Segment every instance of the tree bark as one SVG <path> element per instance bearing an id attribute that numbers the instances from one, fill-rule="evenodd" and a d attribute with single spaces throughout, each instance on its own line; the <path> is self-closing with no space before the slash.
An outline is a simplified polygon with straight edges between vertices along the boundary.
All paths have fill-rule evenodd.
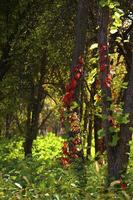
<path id="1" fill-rule="evenodd" d="M 86 40 L 87 27 L 88 21 L 88 0 L 79 0 L 78 7 L 76 22 L 76 26 L 75 35 L 76 35 L 75 40 L 75 45 L 73 53 L 71 69 L 71 76 L 73 76 L 73 70 L 72 70 L 75 65 L 77 65 L 78 59 L 80 55 L 84 55 Z"/>
<path id="2" fill-rule="evenodd" d="M 102 121 L 100 117 L 99 119 L 99 117 L 95 115 L 94 118 L 94 133 L 95 147 L 95 157 L 96 155 L 95 159 L 98 160 L 100 155 L 102 155 L 104 152 L 106 148 L 105 147 L 105 139 L 104 137 L 100 138 L 98 136 L 98 132 L 102 127 Z"/>
<path id="3" fill-rule="evenodd" d="M 71 71 L 71 75 L 70 76 L 72 81 L 73 76 L 74 78 L 74 73 L 73 69 L 79 62 L 79 57 L 81 56 L 83 57 L 85 52 L 86 38 L 87 31 L 88 15 L 88 0 L 79 0 L 78 3 L 78 7 L 76 20 L 75 37 L 75 41 L 73 53 L 72 58 Z M 82 78 L 77 82 L 77 86 L 74 93 L 74 102 L 75 100 L 78 106 L 72 111 L 73 114 L 76 113 L 78 119 L 80 119 L 80 113 L 81 109 L 80 109 L 82 105 L 80 104 L 82 103 L 80 97 L 80 93 Z M 70 130 L 69 134 L 70 139 L 73 135 L 75 138 L 75 133 L 71 131 Z M 80 153 L 79 151 L 79 156 L 83 158 L 83 150 L 81 149 Z M 81 132 L 79 131 L 80 132 L 79 134 L 81 135 Z M 70 145 L 71 147 L 71 144 Z"/>
<path id="4" fill-rule="evenodd" d="M 123 99 L 124 105 L 124 109 L 123 114 L 128 114 L 129 116 L 129 122 L 126 124 L 121 124 L 120 129 L 120 138 L 117 147 L 117 152 L 115 164 L 114 166 L 115 170 L 115 175 L 116 177 L 120 177 L 122 174 L 126 172 L 128 164 L 130 152 L 130 146 L 129 142 L 132 138 L 132 132 L 129 128 L 133 127 L 133 42 L 132 35 L 133 37 L 133 32 L 132 30 L 130 42 L 129 43 L 124 45 L 124 49 L 126 53 L 126 57 L 125 58 L 127 65 L 127 73 L 126 78 L 128 82 L 128 86 L 126 90 L 124 92 Z"/>
<path id="5" fill-rule="evenodd" d="M 93 116 L 92 111 L 89 115 L 89 124 L 87 125 L 89 125 L 88 129 L 87 140 L 87 150 L 86 155 L 87 153 L 86 158 L 87 159 L 89 158 L 87 157 L 91 155 L 91 146 L 92 138 L 93 124 L 93 118 L 92 120 Z"/>
<path id="6" fill-rule="evenodd" d="M 32 146 L 33 142 L 36 138 L 38 133 L 39 125 L 39 117 L 42 107 L 42 100 L 46 97 L 46 93 L 44 96 L 44 91 L 42 86 L 44 81 L 45 72 L 45 68 L 44 65 L 46 65 L 46 53 L 44 53 L 44 55 L 42 59 L 42 68 L 41 66 L 40 72 L 41 76 L 39 81 L 37 85 L 36 86 L 32 79 L 31 88 L 31 92 L 29 100 L 29 102 L 27 110 L 27 129 L 24 146 L 25 156 L 25 157 L 30 156 L 32 156 Z"/>
<path id="7" fill-rule="evenodd" d="M 112 115 L 110 108 L 111 104 L 111 92 L 110 83 L 108 79 L 108 78 L 110 74 L 109 60 L 108 53 L 108 40 L 107 36 L 108 34 L 109 14 L 109 9 L 108 7 L 104 7 L 99 9 L 100 13 L 99 22 L 99 33 L 98 37 L 99 49 L 100 62 L 99 60 L 100 66 L 100 75 L 99 73 L 101 87 L 102 97 L 102 127 L 104 131 L 105 135 L 105 140 L 107 153 L 108 169 L 108 175 L 109 183 L 115 176 L 115 170 L 114 166 L 116 157 L 116 151 L 115 147 L 111 147 L 110 144 L 112 141 L 112 134 L 111 134 L 109 129 L 110 127 L 110 123 L 108 119 L 108 117 Z M 104 71 L 102 68 L 104 65 Z"/>
<path id="8" fill-rule="evenodd" d="M 39 95 L 41 89 L 39 86 L 38 91 L 38 96 L 36 100 L 36 95 L 34 85 L 33 86 L 31 94 L 31 99 L 28 106 L 27 113 L 27 130 L 25 144 L 24 143 L 25 156 L 32 156 L 32 144 L 34 139 L 36 139 L 38 133 L 39 117 L 39 116 L 41 109 L 42 98 L 41 95 Z"/>
<path id="9" fill-rule="evenodd" d="M 107 40 L 109 17 L 109 9 L 106 7 L 102 8 L 101 9 L 100 21 L 99 25 L 100 25 L 98 40 L 99 42 L 100 60 L 100 67 L 106 66 L 104 70 L 102 69 L 100 72 L 100 76 L 102 95 L 102 112 L 104 119 L 102 123 L 102 126 L 104 130 L 105 134 L 106 147 L 107 151 L 108 169 L 108 174 L 109 184 L 112 180 L 121 178 L 121 175 L 125 173 L 127 168 L 130 150 L 130 147 L 129 142 L 131 139 L 132 135 L 130 129 L 133 125 L 133 78 L 132 80 L 133 74 L 133 50 L 132 43 L 131 43 L 126 46 L 126 43 L 125 45 L 126 55 L 125 60 L 126 58 L 129 60 L 126 60 L 128 73 L 127 74 L 128 86 L 124 93 L 124 100 L 123 98 L 124 106 L 124 110 L 123 114 L 129 114 L 129 122 L 126 124 L 121 124 L 120 127 L 119 140 L 116 146 L 112 147 L 110 143 L 112 139 L 112 134 L 114 133 L 110 133 L 109 128 L 111 125 L 108 119 L 109 116 L 111 116 L 112 112 L 110 108 L 111 102 L 111 92 L 109 84 L 109 82 L 105 82 L 106 78 L 110 73 L 109 66 L 109 60 L 108 55 Z M 102 52 L 101 48 L 104 44 L 104 52 Z M 102 55 L 103 57 L 104 55 L 105 60 L 103 61 Z"/>
<path id="10" fill-rule="evenodd" d="M 1 82 L 3 78 L 8 71 L 11 66 L 9 62 L 10 57 L 9 54 L 10 50 L 10 46 L 7 42 L 5 45 L 5 46 L 2 51 L 2 56 L 0 60 L 0 80 Z"/>
<path id="11" fill-rule="evenodd" d="M 6 127 L 5 133 L 5 137 L 8 139 L 12 138 L 11 137 L 11 132 L 10 128 L 12 120 L 12 115 L 11 114 L 7 114 L 6 116 L 6 120 L 5 118 L 6 122 L 5 129 Z"/>

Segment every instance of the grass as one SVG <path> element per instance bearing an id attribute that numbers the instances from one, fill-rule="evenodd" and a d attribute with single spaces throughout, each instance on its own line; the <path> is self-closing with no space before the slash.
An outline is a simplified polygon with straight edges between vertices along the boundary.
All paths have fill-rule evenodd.
<path id="1" fill-rule="evenodd" d="M 23 144 L 23 139 L 14 139 L 10 140 L 0 139 L 0 144 L 0 199 L 5 200 L 32 200 L 36 199 L 41 200 L 92 200 L 94 199 L 99 200 L 114 199 L 121 200 L 128 199 L 133 197 L 133 163 L 132 165 L 133 157 L 133 148 L 132 151 L 126 179 L 127 181 L 127 187 L 126 191 L 116 190 L 112 189 L 109 193 L 105 193 L 104 187 L 104 183 L 106 175 L 106 166 L 101 167 L 99 170 L 96 168 L 96 164 L 92 157 L 85 165 L 79 161 L 68 168 L 64 168 L 60 165 L 61 149 L 62 144 L 63 140 L 61 137 L 58 137 L 51 133 L 46 136 L 42 137 L 38 137 L 34 143 L 33 150 L 33 158 L 24 159 Z"/>

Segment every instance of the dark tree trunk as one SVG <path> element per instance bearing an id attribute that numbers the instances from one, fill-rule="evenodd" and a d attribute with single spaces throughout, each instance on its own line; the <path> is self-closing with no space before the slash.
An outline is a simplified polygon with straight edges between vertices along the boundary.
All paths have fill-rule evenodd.
<path id="1" fill-rule="evenodd" d="M 117 146 L 117 151 L 115 165 L 114 164 L 115 177 L 119 177 L 124 173 L 125 173 L 127 169 L 130 152 L 130 146 L 129 142 L 132 138 L 132 133 L 130 129 L 132 126 L 133 128 L 133 45 L 133 41 L 132 37 L 131 38 L 130 43 L 124 45 L 124 49 L 126 53 L 126 57 L 125 58 L 127 65 L 127 73 L 126 78 L 128 82 L 128 86 L 126 90 L 124 92 L 123 98 L 124 106 L 124 110 L 123 114 L 128 114 L 129 116 L 129 123 L 125 124 L 121 124 L 120 129 L 120 139 Z M 133 29 L 131 35 L 133 36 Z"/>
<path id="2" fill-rule="evenodd" d="M 91 154 L 91 146 L 92 138 L 93 124 L 93 117 L 92 112 L 89 116 L 89 124 L 87 125 L 89 125 L 88 129 L 87 142 L 87 153 L 86 157 L 88 160 L 88 156 L 92 155 Z"/>
<path id="3" fill-rule="evenodd" d="M 25 157 L 31 157 L 32 155 L 32 148 L 33 140 L 34 139 L 30 138 L 27 137 L 25 141 L 24 146 Z"/>
<path id="4" fill-rule="evenodd" d="M 94 134 L 95 150 L 95 158 L 97 161 L 100 157 L 101 154 L 102 156 L 105 150 L 105 139 L 104 137 L 100 137 L 99 139 L 98 132 L 102 127 L 102 121 L 101 117 L 97 116 L 99 115 L 93 114 L 93 121 Z M 92 110 L 93 108 L 92 112 L 93 113 L 93 112 L 96 113 L 96 108 L 94 106 L 94 96 L 97 94 L 96 81 L 95 81 L 92 86 L 91 90 L 92 108 L 93 106 Z"/>
<path id="5" fill-rule="evenodd" d="M 95 115 L 94 118 L 94 133 L 95 147 L 95 152 L 96 160 L 98 160 L 100 155 L 102 155 L 104 153 L 105 149 L 105 139 L 104 137 L 100 138 L 98 136 L 98 132 L 102 127 L 102 122 L 101 118 Z"/>
<path id="6" fill-rule="evenodd" d="M 27 116 L 26 131 L 26 135 L 24 145 L 25 157 L 32 156 L 32 145 L 34 138 L 35 140 L 35 134 L 37 133 L 33 133 L 33 129 L 32 126 L 33 126 L 32 122 L 33 114 L 32 115 L 33 109 L 33 104 L 34 92 L 33 94 L 34 87 L 32 83 L 32 85 L 31 92 L 27 108 Z"/>
<path id="7" fill-rule="evenodd" d="M 73 73 L 72 69 L 74 65 L 75 66 L 77 64 L 79 56 L 82 55 L 84 55 L 86 40 L 87 27 L 88 19 L 88 0 L 79 0 L 78 7 L 78 9 L 76 21 L 76 30 L 75 35 L 76 33 L 75 41 L 75 45 L 73 53 L 72 63 L 71 68 L 71 74 L 73 77 Z"/>
<path id="8" fill-rule="evenodd" d="M 103 118 L 102 123 L 102 127 L 104 131 L 105 135 L 105 140 L 107 153 L 108 169 L 108 173 L 109 183 L 115 176 L 115 170 L 114 166 L 116 157 L 116 149 L 115 147 L 111 147 L 110 144 L 112 141 L 112 134 L 111 134 L 109 129 L 110 127 L 109 116 L 113 115 L 112 114 L 110 109 L 111 103 L 111 93 L 110 82 L 108 79 L 108 77 L 110 74 L 109 60 L 108 53 L 108 40 L 107 36 L 108 32 L 109 16 L 109 9 L 108 7 L 104 7 L 99 9 L 100 13 L 99 22 L 99 30 L 98 41 L 99 45 L 100 67 L 100 80 L 102 96 L 102 114 Z M 103 67 L 104 65 L 104 70 L 102 69 Z"/>
<path id="9" fill-rule="evenodd" d="M 8 71 L 10 67 L 11 67 L 9 61 L 10 57 L 9 54 L 10 50 L 10 46 L 8 43 L 4 45 L 6 46 L 4 47 L 2 52 L 2 56 L 0 60 L 0 80 L 1 82 L 4 76 Z"/>
<path id="10" fill-rule="evenodd" d="M 75 41 L 73 53 L 72 57 L 71 72 L 71 79 L 73 78 L 75 73 L 73 69 L 78 63 L 79 65 L 79 57 L 81 56 L 83 57 L 85 52 L 86 38 L 87 31 L 88 13 L 88 0 L 79 0 L 78 3 L 78 7 L 76 20 L 75 37 Z M 76 114 L 78 119 L 80 119 L 81 103 L 81 90 L 80 92 L 81 86 L 82 78 L 77 82 L 77 86 L 74 93 L 74 102 L 75 100 L 78 106 L 72 111 L 72 116 L 75 112 Z M 69 138 L 72 138 L 73 135 L 75 138 L 75 134 L 73 131 L 69 131 L 68 136 L 69 134 Z M 83 152 L 82 149 L 79 153 L 79 156 L 83 158 Z M 69 145 L 71 149 L 71 141 Z M 68 108 L 68 112 L 69 114 L 69 110 Z M 81 136 L 81 133 L 80 134 Z"/>
<path id="11" fill-rule="evenodd" d="M 73 67 L 77 65 L 78 64 L 79 56 L 84 56 L 85 52 L 86 38 L 87 33 L 88 15 L 88 0 L 79 0 L 78 4 L 78 8 L 76 20 L 75 37 L 75 44 L 72 57 L 71 72 L 71 79 L 74 76 Z M 82 80 L 80 80 L 76 89 L 75 96 L 75 100 L 79 105 L 79 107 L 77 111 L 78 115 L 79 115 L 80 110 L 81 106 L 81 102 L 79 96 L 80 98 L 80 91 L 82 83 Z M 79 117 L 80 119 L 80 116 Z"/>
<path id="12" fill-rule="evenodd" d="M 5 137 L 9 139 L 11 138 L 11 132 L 10 127 L 12 120 L 12 115 L 11 114 L 7 114 L 6 117 L 6 121 L 5 130 L 6 128 L 5 133 Z"/>
<path id="13" fill-rule="evenodd" d="M 129 123 L 125 124 L 121 124 L 120 127 L 119 140 L 116 146 L 112 147 L 110 143 L 112 139 L 112 134 L 114 133 L 110 133 L 109 128 L 111 125 L 109 122 L 108 117 L 112 114 L 110 109 L 111 101 L 111 93 L 109 85 L 110 84 L 106 85 L 105 83 L 106 77 L 110 74 L 109 65 L 108 53 L 107 42 L 107 30 L 109 19 L 109 12 L 108 8 L 104 7 L 105 8 L 101 8 L 100 23 L 99 22 L 100 27 L 98 40 L 99 42 L 99 51 L 103 51 L 101 49 L 102 45 L 105 45 L 104 52 L 100 53 L 100 66 L 106 65 L 105 71 L 101 70 L 100 75 L 101 86 L 102 94 L 102 113 L 104 117 L 102 124 L 105 134 L 106 147 L 107 151 L 108 169 L 108 173 L 109 182 L 110 184 L 111 180 L 118 179 L 119 179 L 123 173 L 125 173 L 127 168 L 130 150 L 129 142 L 131 139 L 131 133 L 130 129 L 133 125 L 133 71 L 133 50 L 132 45 L 128 44 L 124 46 L 124 52 L 126 52 L 126 56 L 125 58 L 127 65 L 127 72 L 128 70 L 127 76 L 128 86 L 124 93 L 124 110 L 123 114 L 129 114 Z M 106 56 L 106 58 L 103 62 L 102 56 Z"/>
<path id="14" fill-rule="evenodd" d="M 30 156 L 32 156 L 32 146 L 33 142 L 36 138 L 38 133 L 39 125 L 39 117 L 42 107 L 43 103 L 42 101 L 46 96 L 46 94 L 45 94 L 42 86 L 44 81 L 45 72 L 45 68 L 44 66 L 46 63 L 46 53 L 44 53 L 44 57 L 42 59 L 42 66 L 40 70 L 40 75 L 41 73 L 40 81 L 39 79 L 38 85 L 34 85 L 36 84 L 32 81 L 31 82 L 31 92 L 29 100 L 29 102 L 27 110 L 27 131 L 24 146 L 25 153 L 25 157 Z"/>
<path id="15" fill-rule="evenodd" d="M 95 94 L 94 92 L 95 90 L 93 86 L 95 85 L 92 85 L 90 93 L 91 93 L 90 95 L 90 99 L 89 101 L 87 95 L 84 94 L 84 100 L 86 105 L 85 109 L 84 118 L 84 132 L 88 133 L 87 134 L 87 144 L 86 159 L 88 159 L 88 156 L 91 155 L 91 146 L 92 138 L 93 126 L 94 116 L 93 112 L 94 106 L 93 107 L 94 103 L 94 94 Z"/>
<path id="16" fill-rule="evenodd" d="M 25 155 L 26 156 L 32 156 L 32 146 L 33 140 L 35 140 L 37 136 L 38 130 L 39 120 L 39 116 L 41 109 L 41 107 L 42 99 L 40 95 L 39 95 L 36 100 L 36 94 L 34 92 L 34 85 L 33 88 L 33 92 L 31 94 L 31 103 L 30 101 L 28 106 L 27 113 L 27 127 L 26 140 L 24 145 Z M 39 89 L 40 90 L 38 87 L 38 93 L 40 92 Z"/>

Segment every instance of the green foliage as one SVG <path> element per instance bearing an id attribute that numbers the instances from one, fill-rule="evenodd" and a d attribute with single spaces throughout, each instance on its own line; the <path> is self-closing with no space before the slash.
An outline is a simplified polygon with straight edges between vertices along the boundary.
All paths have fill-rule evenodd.
<path id="1" fill-rule="evenodd" d="M 19 135 L 27 132 L 27 109 L 28 105 L 33 106 L 32 102 L 37 99 L 39 85 L 40 83 L 41 69 L 44 70 L 41 92 L 42 92 L 42 102 L 38 121 L 43 123 L 38 125 L 43 133 L 45 128 L 56 129 L 60 129 L 59 120 L 60 117 L 57 108 L 61 103 L 61 97 L 65 89 L 65 83 L 69 78 L 71 61 L 75 38 L 74 32 L 75 28 L 74 25 L 77 8 L 77 1 L 56 0 L 51 2 L 47 0 L 19 0 L 21 1 L 14 0 L 10 1 L 0 0 L 0 26 L 1 30 L 0 41 L 0 69 L 6 69 L 3 63 L 7 62 L 10 68 L 6 76 L 0 84 L 0 134 L 4 137 L 7 128 L 14 135 Z M 60 161 L 62 143 L 63 139 L 50 133 L 46 136 L 38 137 L 33 146 L 33 158 L 24 159 L 23 143 L 23 139 L 14 138 L 10 140 L 2 139 L 0 141 L 0 199 L 10 200 L 23 199 L 28 200 L 37 199 L 60 200 L 117 199 L 124 199 L 123 194 L 119 191 L 112 190 L 107 194 L 104 193 L 104 179 L 106 176 L 106 166 L 98 170 L 95 166 L 95 161 L 90 156 L 90 161 L 84 164 L 80 161 L 66 169 L 62 168 Z M 128 38 L 123 41 L 122 34 L 128 29 L 132 20 L 125 20 L 128 11 L 130 12 L 126 2 L 109 0 L 99 0 L 101 7 L 109 7 L 111 11 L 112 21 L 110 19 L 109 29 L 111 34 L 119 32 L 118 37 L 111 43 L 116 46 L 108 48 L 115 53 L 110 54 L 111 61 L 113 58 L 113 66 L 111 72 L 113 77 L 111 85 L 113 103 L 120 104 L 121 95 L 128 85 L 124 81 L 126 73 L 126 65 L 125 58 L 128 59 L 128 54 L 122 56 L 119 51 L 115 42 L 122 46 L 122 51 L 125 53 L 124 43 L 131 39 L 131 35 L 129 31 Z M 97 50 L 98 46 L 96 37 L 98 25 L 96 17 L 98 8 L 94 0 L 91 11 L 88 14 L 88 31 L 86 41 L 86 47 L 88 50 L 85 61 L 85 70 L 84 77 L 86 84 L 82 91 L 83 101 L 83 116 L 85 112 L 85 100 L 89 109 L 86 119 L 91 115 L 95 114 L 101 117 L 101 100 L 97 101 L 93 100 L 93 93 L 97 93 L 101 98 L 101 91 L 99 87 L 95 92 L 92 87 L 98 77 L 98 55 Z M 129 116 L 123 113 L 123 109 L 121 108 L 115 111 L 115 108 L 112 109 L 116 127 L 111 126 L 109 130 L 112 135 L 112 139 L 111 146 L 116 146 L 119 139 L 120 124 L 127 124 L 129 121 Z M 133 150 L 132 148 L 131 159 L 128 167 L 127 182 L 127 192 L 132 198 L 133 178 L 133 167 L 132 163 L 133 157 Z M 98 131 L 99 138 L 104 135 L 103 129 Z M 6 120 L 10 116 L 10 123 L 7 127 Z M 87 136 L 88 130 L 85 130 L 83 137 Z M 67 130 L 70 125 L 69 122 L 65 124 Z M 77 106 L 74 101 L 72 108 L 76 108 Z M 103 120 L 107 120 L 107 116 L 103 116 Z M 46 115 L 53 111 L 52 115 L 48 116 Z M 35 114 L 31 113 L 32 117 Z M 82 118 L 82 125 L 84 123 Z"/>
<path id="2" fill-rule="evenodd" d="M 114 9 L 115 7 L 120 5 L 118 1 L 108 0 L 99 0 L 99 3 L 101 7 L 106 7 L 107 5 L 110 9 Z"/>
<path id="3" fill-rule="evenodd" d="M 105 132 L 103 128 L 99 130 L 98 131 L 97 133 L 100 138 L 104 137 L 105 136 Z"/>
<path id="4" fill-rule="evenodd" d="M 89 49 L 92 50 L 96 48 L 98 48 L 98 43 L 95 43 L 91 45 Z"/>
<path id="5" fill-rule="evenodd" d="M 122 18 L 123 14 L 122 10 L 118 9 L 115 9 L 115 10 L 112 16 L 113 22 L 111 27 L 110 28 L 110 33 L 113 34 L 117 32 L 118 30 L 122 25 L 122 21 L 121 16 Z"/>
<path id="6" fill-rule="evenodd" d="M 71 110 L 73 110 L 77 108 L 78 107 L 78 103 L 75 101 L 73 101 L 71 105 Z"/>
<path id="7" fill-rule="evenodd" d="M 114 146 L 116 146 L 119 140 L 119 137 L 117 133 L 112 136 L 112 140 L 111 143 L 108 144 L 113 147 Z"/>
<path id="8" fill-rule="evenodd" d="M 93 83 L 94 83 L 97 73 L 97 68 L 95 68 L 91 70 L 87 78 L 88 87 L 90 88 Z M 92 63 L 92 60 L 91 61 Z M 94 61 L 94 60 L 93 59 L 93 61 Z"/>
<path id="9" fill-rule="evenodd" d="M 38 138 L 38 139 L 34 141 L 33 149 L 33 153 L 35 157 L 39 160 L 51 160 L 55 161 L 53 160 L 57 158 L 60 156 L 59 152 L 60 154 L 61 145 L 63 141 L 64 140 L 60 137 L 55 136 L 53 133 L 47 133 L 49 134 L 45 137 L 45 141 L 44 143 L 44 138 L 43 136 L 39 137 Z"/>
<path id="10" fill-rule="evenodd" d="M 86 200 L 90 199 L 91 200 L 95 199 L 99 200 L 108 198 L 113 200 L 115 198 L 122 200 L 125 200 L 123 193 L 119 191 L 112 189 L 107 193 L 104 192 L 104 181 L 106 174 L 106 166 L 101 167 L 99 168 L 98 164 L 92 159 L 86 163 L 82 163 L 80 160 L 76 163 L 67 168 L 63 168 L 60 164 L 61 148 L 63 140 L 62 138 L 51 133 L 47 134 L 49 135 L 38 137 L 34 143 L 33 150 L 33 158 L 23 159 L 23 147 L 22 149 L 23 140 L 15 138 L 11 140 L 7 140 L 1 139 L 0 144 L 0 199 L 7 200 L 14 200 L 18 199 L 29 200 L 37 199 L 42 200 Z M 132 191 L 133 177 L 131 174 L 133 167 L 132 168 L 133 150 L 131 156 L 131 160 L 129 164 L 128 171 L 126 179 L 128 183 L 126 192 L 129 196 L 133 195 Z"/>

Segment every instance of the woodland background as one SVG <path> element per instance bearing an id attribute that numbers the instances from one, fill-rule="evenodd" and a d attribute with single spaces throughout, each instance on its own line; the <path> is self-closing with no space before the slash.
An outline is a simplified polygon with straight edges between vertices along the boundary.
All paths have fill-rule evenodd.
<path id="1" fill-rule="evenodd" d="M 31 200 L 34 199 L 62 200 L 115 199 L 133 199 L 133 151 L 132 147 L 133 117 L 133 0 L 98 0 L 9 0 L 0 0 L 0 114 L 0 199 L 14 200 L 19 199 Z M 76 116 L 75 120 L 71 116 Z M 76 126 L 76 130 L 72 128 Z"/>

